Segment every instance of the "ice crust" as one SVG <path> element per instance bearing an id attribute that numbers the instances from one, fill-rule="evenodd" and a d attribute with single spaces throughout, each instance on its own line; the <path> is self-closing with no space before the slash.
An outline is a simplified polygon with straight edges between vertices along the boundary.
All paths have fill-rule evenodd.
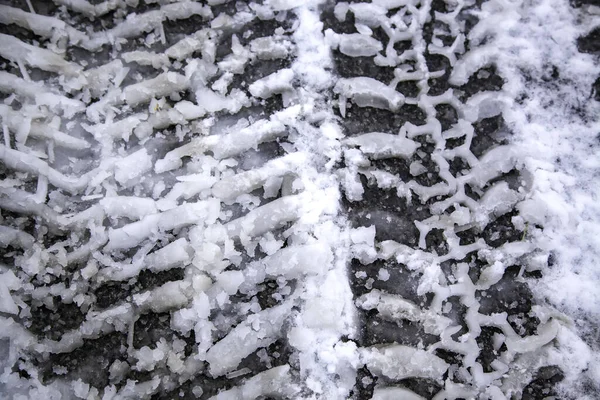
<path id="1" fill-rule="evenodd" d="M 447 12 L 431 11 L 432 3 L 407 0 L 374 0 L 369 3 L 336 3 L 332 12 L 340 24 L 352 14 L 356 33 L 339 33 L 324 27 L 321 1 L 270 0 L 262 3 L 145 1 L 152 9 L 127 15 L 103 31 L 71 26 L 66 9 L 93 18 L 124 14 L 143 3 L 131 0 L 52 0 L 62 8 L 52 17 L 0 4 L 0 24 L 15 24 L 39 39 L 30 41 L 0 33 L 0 56 L 13 64 L 11 71 L 0 71 L 0 92 L 7 94 L 0 110 L 4 138 L 0 155 L 7 178 L 0 182 L 0 250 L 11 254 L 11 265 L 0 264 L 0 390 L 20 398 L 146 399 L 204 376 L 235 382 L 210 399 L 301 398 L 344 399 L 355 389 L 361 367 L 377 378 L 371 399 L 424 399 L 401 383 L 414 378 L 431 380 L 439 389 L 433 399 L 462 398 L 502 399 L 522 396 L 538 369 L 558 365 L 566 378 L 558 389 L 564 397 L 591 398 L 586 387 L 600 392 L 600 357 L 589 337 L 598 319 L 598 208 L 596 201 L 598 102 L 579 103 L 598 74 L 597 57 L 578 54 L 574 40 L 592 27 L 592 15 L 554 0 L 534 4 L 490 0 L 484 3 L 470 32 L 464 33 L 464 11 L 473 6 L 471 1 L 446 2 Z M 84 349 L 87 344 L 116 333 L 126 336 L 125 361 L 111 363 L 109 385 L 99 388 L 70 375 L 46 382 L 28 356 L 47 360 Z M 406 216 L 415 227 L 416 244 L 380 239 L 385 224 L 396 223 L 389 212 L 369 213 L 367 226 L 356 227 L 344 217 L 340 202 L 361 204 L 374 186 L 409 204 L 427 205 L 426 217 Z M 501 286 L 513 266 L 521 267 L 515 281 L 523 283 L 527 274 L 541 273 L 528 315 L 539 322 L 531 333 L 521 330 L 509 312 L 486 312 L 486 294 Z M 408 320 L 428 335 L 417 344 L 365 343 L 358 315 L 366 311 L 401 331 Z M 405 106 L 418 107 L 425 117 L 420 123 L 404 122 L 384 132 L 374 127 L 350 135 L 344 124 L 359 110 L 402 114 Z M 41 307 L 56 312 L 67 304 L 79 310 L 82 318 L 54 337 L 33 334 L 21 324 Z M 395 281 L 393 268 L 380 268 L 359 296 L 354 294 L 350 281 L 361 277 L 352 260 L 365 267 L 377 263 L 402 265 L 416 281 L 412 297 L 373 287 Z M 170 331 L 194 343 L 187 354 L 185 340 L 165 338 L 135 349 L 136 322 L 148 314 L 169 315 Z M 478 123 L 502 115 L 511 132 L 508 144 L 497 144 L 476 157 L 472 149 Z M 335 71 L 335 52 L 351 58 L 371 58 L 374 66 L 394 69 L 391 77 L 339 77 Z M 104 286 L 130 285 L 145 273 L 174 277 L 149 288 L 141 287 L 103 308 L 96 303 Z M 464 243 L 465 231 L 479 234 L 503 216 L 523 233 L 521 239 L 494 245 L 481 238 Z M 463 97 L 463 90 L 486 67 L 494 66 L 505 82 L 500 90 Z M 293 15 L 292 27 L 248 39 L 241 28 L 255 20 L 282 22 Z M 196 16 L 205 24 L 167 44 L 164 24 Z M 289 64 L 245 83 L 246 91 L 233 86 L 254 64 L 290 60 Z M 97 67 L 66 56 L 67 47 L 95 53 L 108 46 L 113 53 Z M 447 73 L 425 60 L 431 55 L 443 56 L 450 67 L 447 89 L 432 88 L 429 83 Z M 484 367 L 479 339 L 493 329 L 494 360 Z M 292 355 L 275 366 L 266 350 L 282 341 Z M 269 160 L 247 156 L 275 143 L 281 150 Z M 407 163 L 406 176 L 378 167 L 387 162 Z M 444 23 L 427 43 L 423 34 L 431 18 Z M 245 366 L 247 357 L 259 357 L 267 370 L 257 372 Z M 140 37 L 149 49 L 125 50 L 120 47 Z M 563 80 L 547 81 L 543 75 L 551 62 Z M 455 109 L 456 121 L 445 127 L 442 107 Z M 398 84 L 415 82 L 418 93 L 404 96 Z M 231 52 L 223 58 L 217 45 L 229 34 Z M 143 378 L 113 385 L 132 369 Z M 481 264 L 475 277 L 467 260 L 474 253 Z M 439 233 L 447 248 L 432 248 L 431 236 Z M 259 302 L 260 290 L 276 283 L 277 290 Z M 454 365 L 441 358 L 444 351 L 460 358 Z M 34 79 L 33 69 L 52 75 L 53 79 Z M 237 7 L 234 15 L 212 11 L 229 6 Z M 282 109 L 272 112 L 266 107 L 281 98 Z M 190 389 L 194 396 L 204 396 L 201 383 Z M 12 214 L 30 216 L 34 229 Z M 373 33 L 380 30 L 390 39 L 385 45 Z M 428 182 L 432 164 L 440 180 Z M 457 173 L 453 163 L 459 159 L 465 166 Z M 411 42 L 408 51 L 396 49 L 405 42 Z M 148 67 L 148 79 L 135 72 Z M 517 183 L 505 178 L 517 170 Z M 465 310 L 458 321 L 456 303 Z"/>

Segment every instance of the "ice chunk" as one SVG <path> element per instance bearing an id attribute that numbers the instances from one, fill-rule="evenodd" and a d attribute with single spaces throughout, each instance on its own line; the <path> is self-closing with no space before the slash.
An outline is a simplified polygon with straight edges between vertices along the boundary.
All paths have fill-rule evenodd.
<path id="1" fill-rule="evenodd" d="M 200 154 L 206 151 L 212 151 L 215 158 L 222 159 L 234 156 L 244 151 L 254 147 L 261 143 L 285 136 L 287 133 L 283 124 L 276 120 L 269 121 L 265 120 L 260 120 L 246 128 L 218 136 L 214 135 L 212 136 L 195 138 L 192 142 L 171 151 L 162 159 L 157 161 L 155 167 L 155 172 L 160 173 L 180 167 L 182 157 Z"/>
<path id="2" fill-rule="evenodd" d="M 351 201 L 360 201 L 364 193 L 364 189 L 357 174 L 352 172 L 347 168 L 340 171 L 339 173 L 346 197 Z"/>
<path id="3" fill-rule="evenodd" d="M 10 289 L 17 290 L 21 285 L 19 280 L 12 271 L 9 271 L 4 273 L 0 274 L 0 312 L 15 315 L 19 313 L 19 309 L 17 306 L 10 293 Z"/>
<path id="4" fill-rule="evenodd" d="M 292 91 L 293 90 L 292 81 L 294 77 L 294 73 L 292 69 L 282 69 L 274 73 L 253 83 L 249 86 L 249 90 L 252 95 L 263 99 L 269 98 L 275 94 L 280 94 Z"/>
<path id="5" fill-rule="evenodd" d="M 399 323 L 400 321 L 405 320 L 422 323 L 426 333 L 440 335 L 446 327 L 450 325 L 452 321 L 441 315 L 437 315 L 434 311 L 423 310 L 413 303 L 397 295 L 388 294 L 375 289 L 370 292 L 360 297 L 356 302 L 358 306 L 366 310 L 377 309 L 381 318 L 390 321 Z"/>
<path id="6" fill-rule="evenodd" d="M 152 159 L 145 148 L 143 148 L 114 163 L 115 165 L 115 180 L 123 185 L 141 176 L 152 168 Z"/>
<path id="7" fill-rule="evenodd" d="M 247 96 L 243 92 L 233 89 L 229 95 L 223 95 L 205 87 L 201 87 L 195 92 L 199 110 L 201 110 L 202 114 L 207 113 L 211 113 L 226 110 L 233 114 L 239 111 L 242 107 L 249 106 L 250 102 Z"/>
<path id="8" fill-rule="evenodd" d="M 471 173 L 465 176 L 465 181 L 474 183 L 480 187 L 484 187 L 487 182 L 503 173 L 507 173 L 518 164 L 518 160 L 515 148 L 509 145 L 504 145 L 493 148 L 482 156 L 478 165 L 471 170 Z"/>
<path id="9" fill-rule="evenodd" d="M 193 292 L 190 282 L 184 281 L 172 281 L 166 283 L 161 286 L 150 291 L 134 295 L 133 298 L 133 303 L 145 310 L 151 310 L 157 313 L 173 309 L 179 309 L 187 305 L 191 298 L 192 298 Z"/>
<path id="10" fill-rule="evenodd" d="M 211 188 L 214 183 L 217 182 L 217 177 L 209 176 L 202 174 L 193 174 L 195 175 L 181 176 L 176 179 L 181 182 L 179 182 L 174 185 L 172 190 L 166 195 L 164 199 L 170 201 L 176 201 L 181 198 L 188 199 Z"/>
<path id="11" fill-rule="evenodd" d="M 250 42 L 250 50 L 261 60 L 271 60 L 284 58 L 288 55 L 291 43 L 287 41 L 279 40 L 273 37 L 263 37 L 255 39 Z"/>
<path id="12" fill-rule="evenodd" d="M 140 14 L 133 13 L 129 14 L 125 20 L 109 30 L 97 32 L 90 41 L 89 47 L 99 47 L 115 38 L 129 38 L 138 36 L 144 32 L 147 32 L 158 28 L 164 20 L 175 20 L 188 18 L 194 15 L 198 15 L 205 18 L 213 17 L 210 7 L 201 3 L 193 2 L 176 2 L 178 3 L 163 5 L 160 9 L 148 11 Z"/>
<path id="13" fill-rule="evenodd" d="M 342 116 L 345 116 L 346 99 L 351 99 L 354 103 L 360 107 L 370 107 L 389 110 L 396 111 L 401 107 L 404 102 L 404 96 L 393 88 L 379 81 L 369 77 L 357 77 L 353 78 L 347 78 L 339 79 L 334 88 L 334 92 L 339 95 L 339 105 Z"/>
<path id="14" fill-rule="evenodd" d="M 351 34 L 339 34 L 339 49 L 342 53 L 351 57 L 367 57 L 376 55 L 383 50 L 382 44 L 374 38 L 369 36 L 357 33 Z"/>
<path id="15" fill-rule="evenodd" d="M 36 115 L 31 116 L 27 114 L 23 108 L 18 111 L 14 111 L 8 105 L 0 104 L 0 117 L 2 117 L 2 122 L 6 124 L 11 131 L 16 132 L 20 132 L 25 136 L 40 139 L 48 139 L 53 141 L 55 145 L 67 148 L 78 150 L 89 148 L 90 144 L 85 140 L 73 137 L 58 130 L 49 125 L 35 121 Z M 32 119 L 29 125 L 29 132 L 26 128 L 30 118 Z"/>
<path id="16" fill-rule="evenodd" d="M 288 222 L 296 220 L 299 217 L 302 200 L 302 195 L 294 195 L 280 198 L 251 211 L 245 216 L 227 223 L 226 228 L 229 234 L 233 238 L 243 236 L 252 237 L 259 236 Z"/>
<path id="17" fill-rule="evenodd" d="M 364 3 L 354 3 L 349 5 L 349 9 L 353 12 L 355 18 L 358 23 L 366 25 L 373 28 L 379 27 L 386 17 L 387 10 L 381 6 L 371 3 L 372 4 Z"/>
<path id="18" fill-rule="evenodd" d="M 227 134 L 220 137 L 218 141 L 212 148 L 215 157 L 219 159 L 227 158 L 239 154 L 243 151 L 257 146 L 258 144 L 276 139 L 287 135 L 286 128 L 284 124 L 272 118 L 270 121 L 260 120 L 249 126 L 239 131 L 235 131 Z"/>
<path id="19" fill-rule="evenodd" d="M 281 328 L 285 319 L 289 316 L 292 305 L 285 302 L 285 304 L 268 309 L 254 315 L 250 315 L 245 321 L 239 324 L 226 336 L 209 349 L 206 355 L 206 361 L 208 362 L 210 374 L 214 377 L 223 375 L 235 369 L 243 359 L 261 347 L 265 347 L 276 341 L 282 333 Z"/>
<path id="20" fill-rule="evenodd" d="M 64 5 L 73 10 L 91 17 L 99 16 L 110 11 L 115 8 L 120 4 L 115 1 L 106 0 L 99 4 L 92 4 L 86 0 L 53 0 L 55 4 Z"/>
<path id="21" fill-rule="evenodd" d="M 547 216 L 549 211 L 547 205 L 543 202 L 537 199 L 526 199 L 518 204 L 517 207 L 521 216 L 529 222 L 543 226 L 546 221 Z"/>
<path id="22" fill-rule="evenodd" d="M 350 231 L 350 238 L 353 244 L 366 244 L 370 246 L 374 246 L 375 238 L 376 234 L 376 230 L 375 226 L 371 226 L 367 227 L 361 227 L 355 228 Z"/>
<path id="23" fill-rule="evenodd" d="M 28 81 L 4 71 L 0 71 L 0 92 L 15 94 L 34 100 L 37 105 L 43 105 L 47 106 L 53 111 L 62 113 L 68 118 L 80 112 L 85 110 L 85 105 L 83 102 L 54 93 L 48 88 L 41 83 Z"/>
<path id="24" fill-rule="evenodd" d="M 216 282 L 228 295 L 232 295 L 237 293 L 238 289 L 244 280 L 244 274 L 240 271 L 223 271 L 218 275 Z"/>
<path id="25" fill-rule="evenodd" d="M 144 103 L 148 103 L 151 99 L 170 95 L 174 93 L 180 92 L 188 89 L 189 83 L 185 76 L 172 72 L 167 72 L 161 74 L 155 78 L 128 86 L 123 91 L 123 97 L 127 104 L 134 106 Z"/>
<path id="26" fill-rule="evenodd" d="M 35 242 L 35 239 L 29 234 L 13 228 L 0 225 L 0 247 L 4 248 L 8 246 L 19 247 L 17 248 L 27 249 L 31 248 Z"/>
<path id="27" fill-rule="evenodd" d="M 498 261 L 493 264 L 483 269 L 477 282 L 477 286 L 483 290 L 487 289 L 501 280 L 504 274 L 505 270 L 505 265 Z"/>
<path id="28" fill-rule="evenodd" d="M 87 399 L 89 391 L 90 391 L 90 385 L 84 382 L 80 379 L 79 379 L 75 381 L 72 381 L 72 385 L 74 393 L 77 398 L 83 399 Z"/>
<path id="29" fill-rule="evenodd" d="M 448 82 L 456 86 L 461 86 L 467 83 L 469 78 L 477 71 L 482 68 L 495 62 L 500 53 L 496 47 L 487 45 L 473 49 L 466 53 L 456 64 L 453 69 Z"/>
<path id="30" fill-rule="evenodd" d="M 277 159 L 271 160 L 261 167 L 250 170 L 222 179 L 213 186 L 213 194 L 217 197 L 224 200 L 233 199 L 242 194 L 250 192 L 264 185 L 267 180 L 285 175 L 293 169 L 299 167 L 306 158 L 302 153 L 293 153 Z"/>
<path id="31" fill-rule="evenodd" d="M 87 41 L 87 36 L 83 33 L 69 26 L 63 21 L 57 18 L 33 13 L 27 12 L 19 8 L 0 5 L 0 23 L 7 26 L 13 24 L 20 26 L 42 37 L 47 39 L 67 37 L 70 43 L 75 44 Z"/>
<path id="32" fill-rule="evenodd" d="M 166 356 L 166 351 L 165 347 L 160 345 L 164 342 L 159 342 L 157 348 L 153 349 L 145 345 L 134 353 L 135 358 L 137 358 L 137 362 L 135 365 L 135 369 L 139 371 L 150 371 L 155 368 L 157 363 L 163 360 Z"/>
<path id="33" fill-rule="evenodd" d="M 187 58 L 195 52 L 200 51 L 205 59 L 209 62 L 214 62 L 214 48 L 215 44 L 211 40 L 210 30 L 203 29 L 198 31 L 191 35 L 187 36 L 168 48 L 165 52 L 166 56 L 178 60 L 182 60 Z"/>
<path id="34" fill-rule="evenodd" d="M 215 221 L 219 213 L 220 203 L 215 198 L 207 201 L 194 203 L 187 203 L 162 213 L 149 215 L 139 221 L 126 225 L 123 227 L 109 230 L 109 242 L 106 246 L 107 250 L 118 249 L 127 249 L 136 246 L 148 237 L 154 234 L 204 222 L 211 223 Z"/>
<path id="35" fill-rule="evenodd" d="M 409 171 L 412 176 L 418 176 L 428 171 L 427 170 L 426 168 L 421 162 L 417 161 L 413 161 L 410 165 L 409 167 Z"/>
<path id="36" fill-rule="evenodd" d="M 502 215 L 512 210 L 515 204 L 519 201 L 521 196 L 515 191 L 510 189 L 507 182 L 502 181 L 493 185 L 493 186 L 486 191 L 480 202 L 480 206 L 484 213 L 491 214 L 497 217 Z"/>
<path id="37" fill-rule="evenodd" d="M 324 242 L 307 245 L 286 247 L 259 261 L 251 263 L 245 272 L 245 280 L 241 289 L 248 291 L 253 289 L 253 285 L 261 283 L 266 275 L 275 278 L 282 276 L 288 280 L 296 279 L 306 274 L 315 275 L 325 272 L 330 266 L 333 259 L 333 255 L 330 248 Z"/>
<path id="38" fill-rule="evenodd" d="M 159 54 L 150 52 L 142 51 L 130 51 L 132 52 L 123 53 L 121 56 L 125 62 L 130 63 L 136 63 L 140 65 L 151 66 L 157 69 L 170 66 L 170 61 L 166 54 Z"/>
<path id="39" fill-rule="evenodd" d="M 304 295 L 306 303 L 302 311 L 302 317 L 303 325 L 307 328 L 313 329 L 317 331 L 322 330 L 334 332 L 338 332 L 343 329 L 350 321 L 352 317 L 348 308 L 352 301 L 352 294 L 346 280 L 348 272 L 344 269 L 337 269 L 333 268 L 326 271 L 320 278 L 320 287 L 310 287 Z"/>
<path id="40" fill-rule="evenodd" d="M 60 341 L 44 340 L 38 347 L 38 351 L 45 351 L 53 353 L 64 353 L 69 352 L 83 345 L 85 339 L 97 338 L 102 334 L 113 332 L 115 329 L 123 331 L 129 326 L 133 316 L 133 307 L 129 304 L 124 304 L 99 312 L 89 312 L 81 326 L 65 333 L 61 336 Z"/>
<path id="41" fill-rule="evenodd" d="M 543 346 L 556 338 L 560 328 L 559 324 L 554 318 L 548 322 L 537 327 L 537 334 L 525 337 L 521 337 L 515 333 L 508 335 L 505 344 L 509 350 L 521 353 L 525 353 L 533 351 Z M 506 335 L 508 331 L 504 331 Z"/>
<path id="42" fill-rule="evenodd" d="M 108 216 L 115 218 L 125 217 L 134 220 L 140 219 L 147 215 L 157 213 L 157 208 L 154 199 L 131 196 L 113 196 L 111 197 L 106 197 L 100 200 L 99 203 L 102 207 Z"/>
<path id="43" fill-rule="evenodd" d="M 190 256 L 191 250 L 187 241 L 185 238 L 180 238 L 170 243 L 164 247 L 148 255 L 145 260 L 145 264 L 147 268 L 153 271 L 163 271 L 179 265 L 180 266 L 187 265 L 190 261 Z"/>
<path id="44" fill-rule="evenodd" d="M 376 388 L 373 393 L 371 400 L 425 400 L 425 398 L 405 388 L 399 387 L 384 387 L 380 388 Z"/>
<path id="45" fill-rule="evenodd" d="M 374 159 L 381 159 L 397 157 L 409 158 L 419 146 L 419 144 L 403 136 L 378 132 L 371 132 L 349 138 L 345 140 L 346 144 L 359 147 L 362 152 Z"/>
<path id="46" fill-rule="evenodd" d="M 382 7 L 389 10 L 406 6 L 406 5 L 411 4 L 411 0 L 372 0 L 372 4 Z"/>
<path id="47" fill-rule="evenodd" d="M 84 175 L 78 178 L 67 177 L 49 166 L 46 162 L 41 160 L 33 155 L 24 153 L 16 150 L 11 149 L 3 145 L 0 145 L 0 159 L 9 167 L 17 170 L 24 171 L 40 176 L 46 176 L 49 182 L 57 187 L 64 189 L 72 193 L 76 193 L 85 188 L 89 180 L 89 175 Z"/>
<path id="48" fill-rule="evenodd" d="M 370 372 L 378 376 L 394 380 L 399 380 L 409 378 L 426 378 L 440 381 L 448 368 L 448 364 L 440 358 L 429 352 L 411 347 L 402 345 L 390 345 L 378 348 L 374 347 L 360 349 L 361 357 L 362 362 L 366 365 Z"/>
<path id="49" fill-rule="evenodd" d="M 72 76 L 80 72 L 82 68 L 77 64 L 71 63 L 67 61 L 62 57 L 55 53 L 49 50 L 31 45 L 20 40 L 13 36 L 0 33 L 0 55 L 4 58 L 19 63 L 43 70 Z"/>

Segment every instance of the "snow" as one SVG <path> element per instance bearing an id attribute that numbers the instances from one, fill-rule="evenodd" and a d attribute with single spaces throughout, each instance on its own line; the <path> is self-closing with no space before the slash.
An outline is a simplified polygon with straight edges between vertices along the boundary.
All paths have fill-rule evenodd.
<path id="1" fill-rule="evenodd" d="M 152 271 L 164 271 L 182 265 L 187 265 L 191 261 L 189 244 L 185 238 L 181 238 L 170 243 L 164 247 L 143 257 L 130 264 L 124 264 L 108 265 L 100 271 L 101 276 L 105 277 L 110 280 L 121 281 L 130 279 L 138 275 L 141 270 L 148 269 Z"/>
<path id="2" fill-rule="evenodd" d="M 95 5 L 83 0 L 53 0 L 65 6 L 55 18 L 0 5 L 0 24 L 16 24 L 47 42 L 28 42 L 0 33 L 0 53 L 20 73 L 0 71 L 0 90 L 9 96 L 0 107 L 5 143 L 0 146 L 0 159 L 11 176 L 0 183 L 1 222 L 0 247 L 12 253 L 11 265 L 0 264 L 1 355 L 2 384 L 29 398 L 57 398 L 60 390 L 81 398 L 126 398 L 148 397 L 202 374 L 241 380 L 212 397 L 216 400 L 273 397 L 347 398 L 363 365 L 379 379 L 372 398 L 423 398 L 397 383 L 406 378 L 430 378 L 443 386 L 436 398 L 518 398 L 538 368 L 558 364 L 565 375 L 559 394 L 566 398 L 590 398 L 589 388 L 600 390 L 600 357 L 593 339 L 600 306 L 600 278 L 596 266 L 600 247 L 597 139 L 599 106 L 588 94 L 600 71 L 595 56 L 578 53 L 575 40 L 596 25 L 590 6 L 576 10 L 557 0 L 529 3 L 488 0 L 477 13 L 479 21 L 465 37 L 459 12 L 471 2 L 456 2 L 449 13 L 434 12 L 455 38 L 450 46 L 435 37 L 427 44 L 421 30 L 430 17 L 430 4 L 403 0 L 374 0 L 370 3 L 336 3 L 334 16 L 341 21 L 353 13 L 357 33 L 324 32 L 318 1 L 277 0 L 235 5 L 237 13 L 215 17 L 211 5 L 226 4 L 227 0 L 200 2 L 160 1 L 150 12 L 126 13 L 137 1 L 108 0 Z M 133 369 L 149 372 L 148 380 L 98 388 L 69 376 L 43 387 L 33 366 L 22 363 L 31 380 L 22 379 L 12 368 L 22 354 L 68 353 L 113 331 L 128 335 L 127 358 Z M 366 195 L 361 179 L 408 202 L 429 202 L 431 214 L 421 220 L 392 219 L 392 212 L 371 212 L 369 226 L 351 228 L 340 205 L 341 196 L 354 203 Z M 485 292 L 500 284 L 511 266 L 522 266 L 515 282 L 529 281 L 535 299 L 530 315 L 541 323 L 527 336 L 506 312 L 484 314 Z M 358 347 L 361 331 L 358 309 L 399 325 L 408 320 L 435 338 L 412 346 L 387 343 Z M 345 137 L 344 118 L 351 107 L 370 107 L 401 114 L 404 104 L 417 105 L 426 117 L 422 124 L 404 123 L 385 132 L 367 130 Z M 491 79 L 480 67 L 494 65 L 506 84 L 497 92 L 481 92 L 462 102 L 459 87 L 431 96 L 427 80 L 441 77 L 445 71 L 429 71 L 424 51 L 445 57 L 452 68 L 450 83 L 460 87 L 476 74 L 479 80 Z M 30 318 L 34 302 L 59 313 L 62 303 L 77 305 L 85 318 L 57 339 L 36 338 L 15 321 Z M 136 318 L 147 312 L 171 314 L 171 328 L 186 336 L 192 329 L 197 340 L 191 356 L 184 356 L 184 341 L 163 339 L 137 350 L 132 345 Z M 154 273 L 181 268 L 184 276 L 135 293 L 103 309 L 97 309 L 94 291 L 111 280 L 131 285 L 142 271 Z M 371 57 L 373 65 L 395 69 L 389 82 L 367 77 L 338 77 L 331 50 L 353 57 Z M 517 209 L 510 221 L 522 234 L 521 239 L 494 247 L 481 238 L 465 245 L 459 234 L 471 230 L 478 236 L 490 221 Z M 506 120 L 506 144 L 496 145 L 477 158 L 470 150 L 477 122 L 500 115 Z M 252 353 L 268 361 L 266 347 L 280 339 L 291 350 L 291 362 L 259 372 L 239 364 Z M 394 284 L 394 263 L 403 264 L 416 281 L 416 295 L 431 297 L 427 305 L 373 286 Z M 115 25 L 104 32 L 71 28 L 67 8 L 94 18 L 115 11 Z M 167 47 L 163 22 L 187 18 L 197 14 L 207 23 Z M 414 225 L 419 235 L 418 246 L 378 240 L 381 226 L 397 223 Z M 65 56 L 66 45 L 95 51 L 108 46 L 113 50 L 105 64 L 89 69 Z M 280 22 L 289 16 L 293 28 L 250 40 L 245 25 L 256 18 Z M 234 88 L 247 66 L 289 58 L 291 65 Z M 494 327 L 495 361 L 484 369 L 477 340 L 483 329 Z M 399 159 L 408 164 L 409 180 L 377 167 L 377 160 Z M 277 282 L 273 307 L 261 306 L 255 293 L 265 281 Z M 430 185 L 421 184 L 429 172 L 421 139 L 428 141 L 440 181 Z M 282 95 L 284 109 L 270 115 L 253 114 L 267 98 Z M 457 123 L 444 130 L 438 105 L 455 108 Z M 443 236 L 448 252 L 428 249 L 428 235 L 437 230 Z M 381 261 L 373 276 L 349 270 L 353 259 L 364 265 Z M 451 366 L 434 354 L 440 349 L 460 355 L 459 367 Z M 113 362 L 109 379 L 126 379 L 128 364 Z M 419 93 L 405 98 L 395 85 L 409 81 L 417 83 Z M 231 33 L 231 54 L 217 61 L 217 46 Z M 463 305 L 466 330 L 462 334 L 450 298 Z M 467 256 L 475 254 L 483 264 L 476 278 L 470 274 Z M 349 276 L 365 281 L 367 292 L 355 298 Z M 31 67 L 56 74 L 56 79 L 35 82 Z M 259 146 L 277 143 L 277 155 L 263 160 Z M 141 81 L 138 66 L 154 67 L 154 78 Z M 451 162 L 460 158 L 466 164 L 464 172 L 451 173 Z M 501 177 L 514 170 L 520 174 L 516 186 Z M 373 34 L 378 29 L 391 38 L 385 47 Z M 394 46 L 398 42 L 410 42 L 410 49 L 399 55 Z M 133 51 L 129 45 L 138 39 L 149 47 Z M 450 148 L 447 141 L 464 137 L 464 144 Z M 553 65 L 561 78 L 545 79 Z M 537 282 L 525 276 L 533 270 L 542 274 Z M 192 394 L 201 396 L 206 388 L 194 384 Z M 46 246 L 49 233 L 59 238 Z M 87 168 L 91 157 L 100 165 Z"/>

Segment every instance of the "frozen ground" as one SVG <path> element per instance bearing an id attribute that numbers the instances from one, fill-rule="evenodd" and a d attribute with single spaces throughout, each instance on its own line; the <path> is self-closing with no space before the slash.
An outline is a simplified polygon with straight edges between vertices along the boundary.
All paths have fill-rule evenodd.
<path id="1" fill-rule="evenodd" d="M 600 8 L 591 0 L 482 1 L 444 0 L 384 0 L 337 2 L 320 0 L 208 1 L 145 0 L 0 0 L 0 117 L 3 135 L 0 155 L 0 397 L 18 399 L 551 399 L 600 399 L 600 271 L 596 263 L 600 256 Z"/>

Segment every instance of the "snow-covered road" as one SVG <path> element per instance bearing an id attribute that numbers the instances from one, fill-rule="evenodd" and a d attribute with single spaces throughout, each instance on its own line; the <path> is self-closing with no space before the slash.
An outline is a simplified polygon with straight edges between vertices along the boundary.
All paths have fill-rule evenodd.
<path id="1" fill-rule="evenodd" d="M 600 6 L 563 0 L 380 0 L 341 2 L 322 0 L 0 0 L 0 234 L 0 397 L 19 399 L 417 399 L 595 399 L 600 397 L 600 268 L 600 38 Z"/>

